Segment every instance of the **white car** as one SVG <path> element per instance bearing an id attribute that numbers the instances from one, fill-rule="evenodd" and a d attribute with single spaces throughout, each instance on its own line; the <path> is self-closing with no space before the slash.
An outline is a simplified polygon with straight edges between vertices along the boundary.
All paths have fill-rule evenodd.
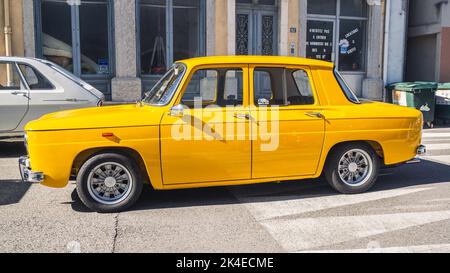
<path id="1" fill-rule="evenodd" d="M 101 92 L 90 85 L 54 63 L 44 60 L 32 58 L 12 57 L 0 57 L 0 138 L 2 138 L 22 135 L 24 126 L 30 121 L 38 118 L 45 114 L 58 111 L 78 108 L 98 106 L 102 105 L 105 97 Z"/>

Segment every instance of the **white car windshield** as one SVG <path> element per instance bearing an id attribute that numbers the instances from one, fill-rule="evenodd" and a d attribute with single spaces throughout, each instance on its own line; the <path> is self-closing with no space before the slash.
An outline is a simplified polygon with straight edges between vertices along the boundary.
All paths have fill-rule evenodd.
<path id="1" fill-rule="evenodd" d="M 176 63 L 161 79 L 149 92 L 147 92 L 142 102 L 146 104 L 157 105 L 166 105 L 170 100 L 175 92 L 183 77 L 186 69 L 184 65 L 180 63 Z"/>

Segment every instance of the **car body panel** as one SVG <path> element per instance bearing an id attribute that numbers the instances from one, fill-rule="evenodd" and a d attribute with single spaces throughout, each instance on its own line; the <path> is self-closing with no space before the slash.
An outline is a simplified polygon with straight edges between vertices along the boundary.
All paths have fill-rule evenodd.
<path id="1" fill-rule="evenodd" d="M 80 108 L 97 106 L 100 100 L 104 100 L 103 94 L 88 84 L 82 86 L 76 81 L 83 82 L 61 69 L 55 70 L 48 65 L 55 65 L 46 61 L 32 58 L 12 57 L 0 57 L 0 63 L 5 62 L 16 64 L 20 66 L 24 65 L 28 68 L 35 70 L 39 73 L 50 83 L 51 87 L 36 90 L 30 88 L 26 79 L 24 71 L 20 71 L 23 88 L 28 94 L 25 96 L 14 96 L 10 94 L 6 98 L 5 94 L 0 94 L 1 99 L 0 101 L 2 112 L 0 117 L 2 125 L 7 122 L 17 122 L 13 128 L 10 126 L 4 128 L 0 128 L 0 134 L 4 136 L 14 133 L 23 132 L 25 126 L 29 121 L 37 119 L 43 115 L 53 112 Z M 13 107 L 17 107 L 17 111 L 12 110 Z M 19 106 L 17 100 L 21 100 Z M 27 111 L 23 114 L 25 107 Z M 4 93 L 6 91 L 0 91 L 0 93 Z"/>
<path id="2" fill-rule="evenodd" d="M 108 150 L 131 150 L 141 158 L 153 188 L 158 189 L 172 189 L 245 184 L 320 177 L 328 156 L 335 146 L 345 142 L 362 141 L 371 144 L 387 166 L 405 162 L 415 157 L 417 149 L 420 144 L 423 120 L 420 111 L 395 105 L 366 101 L 356 104 L 348 100 L 334 77 L 332 64 L 319 61 L 298 58 L 245 56 L 241 57 L 215 57 L 199 58 L 183 61 L 187 68 L 187 72 L 169 104 L 162 106 L 153 106 L 142 104 L 65 111 L 47 115 L 26 125 L 28 144 L 32 170 L 45 173 L 44 185 L 51 187 L 64 187 L 72 174 L 76 173 L 77 160 L 83 155 Z M 170 108 L 180 103 L 182 93 L 191 74 L 198 69 L 211 66 L 230 67 L 236 66 L 249 67 L 248 73 L 244 73 L 244 104 L 230 112 L 224 109 L 203 110 L 200 118 L 194 109 L 185 111 L 184 116 L 209 124 L 207 111 L 219 111 L 226 120 L 214 120 L 214 125 L 230 122 L 232 126 L 244 125 L 245 132 L 255 136 L 255 126 L 260 126 L 268 119 L 257 112 L 262 110 L 254 105 L 253 99 L 251 66 L 281 66 L 298 67 L 308 71 L 315 99 L 314 105 L 280 107 L 278 120 L 280 128 L 280 145 L 276 151 L 262 151 L 259 138 L 238 142 L 221 139 L 210 129 L 210 139 L 198 141 L 188 140 L 176 141 L 171 134 L 172 126 L 184 118 L 170 115 Z M 235 118 L 248 113 L 249 119 Z M 321 113 L 314 117 L 311 113 Z"/>

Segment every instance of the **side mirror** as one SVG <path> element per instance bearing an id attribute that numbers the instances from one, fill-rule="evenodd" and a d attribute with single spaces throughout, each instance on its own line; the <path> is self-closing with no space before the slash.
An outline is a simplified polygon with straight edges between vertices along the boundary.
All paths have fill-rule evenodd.
<path id="1" fill-rule="evenodd" d="M 170 110 L 169 115 L 175 117 L 183 117 L 184 115 L 184 105 L 180 104 L 177 105 L 170 108 Z"/>

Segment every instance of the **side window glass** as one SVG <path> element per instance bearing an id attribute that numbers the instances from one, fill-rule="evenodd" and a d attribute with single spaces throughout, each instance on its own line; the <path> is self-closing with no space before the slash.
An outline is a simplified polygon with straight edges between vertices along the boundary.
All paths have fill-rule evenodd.
<path id="1" fill-rule="evenodd" d="M 0 90 L 18 90 L 25 89 L 25 87 L 21 85 L 20 77 L 18 73 L 14 64 L 15 63 L 0 63 Z"/>
<path id="2" fill-rule="evenodd" d="M 53 85 L 39 72 L 37 71 L 33 68 L 29 66 L 24 64 L 20 64 L 19 67 L 31 91 L 32 90 L 45 90 L 54 89 Z"/>
<path id="3" fill-rule="evenodd" d="M 296 70 L 291 74 L 294 80 L 295 85 L 288 89 L 288 101 L 289 105 L 309 105 L 314 104 L 314 98 L 309 78 L 307 72 L 303 70 Z"/>
<path id="4" fill-rule="evenodd" d="M 314 98 L 308 75 L 305 70 L 297 70 L 282 68 L 256 68 L 254 71 L 254 102 L 256 106 L 272 106 L 309 105 L 314 104 Z"/>
<path id="5" fill-rule="evenodd" d="M 184 92 L 181 103 L 191 108 L 194 107 L 194 101 L 199 99 L 202 103 L 202 107 L 213 106 L 217 106 L 221 107 L 242 105 L 243 101 L 243 73 L 242 69 L 216 68 L 218 69 L 203 69 L 195 72 Z"/>
<path id="6" fill-rule="evenodd" d="M 223 101 L 219 102 L 219 106 L 225 107 L 226 106 L 235 106 L 243 104 L 243 73 L 242 69 L 231 69 L 225 71 L 224 75 L 225 81 L 224 79 L 223 97 L 222 95 Z"/>
<path id="7" fill-rule="evenodd" d="M 271 105 L 271 100 L 272 100 L 274 96 L 273 95 L 272 85 L 271 74 L 269 71 L 261 70 L 263 69 L 259 69 L 254 71 L 254 90 L 255 104 L 261 106 Z"/>
<path id="8" fill-rule="evenodd" d="M 215 104 L 217 100 L 218 76 L 218 71 L 214 70 L 207 69 L 203 69 L 195 72 L 183 94 L 182 101 L 183 104 L 189 107 L 194 107 L 194 100 L 199 100 L 202 102 L 202 106 L 204 107 Z"/>

